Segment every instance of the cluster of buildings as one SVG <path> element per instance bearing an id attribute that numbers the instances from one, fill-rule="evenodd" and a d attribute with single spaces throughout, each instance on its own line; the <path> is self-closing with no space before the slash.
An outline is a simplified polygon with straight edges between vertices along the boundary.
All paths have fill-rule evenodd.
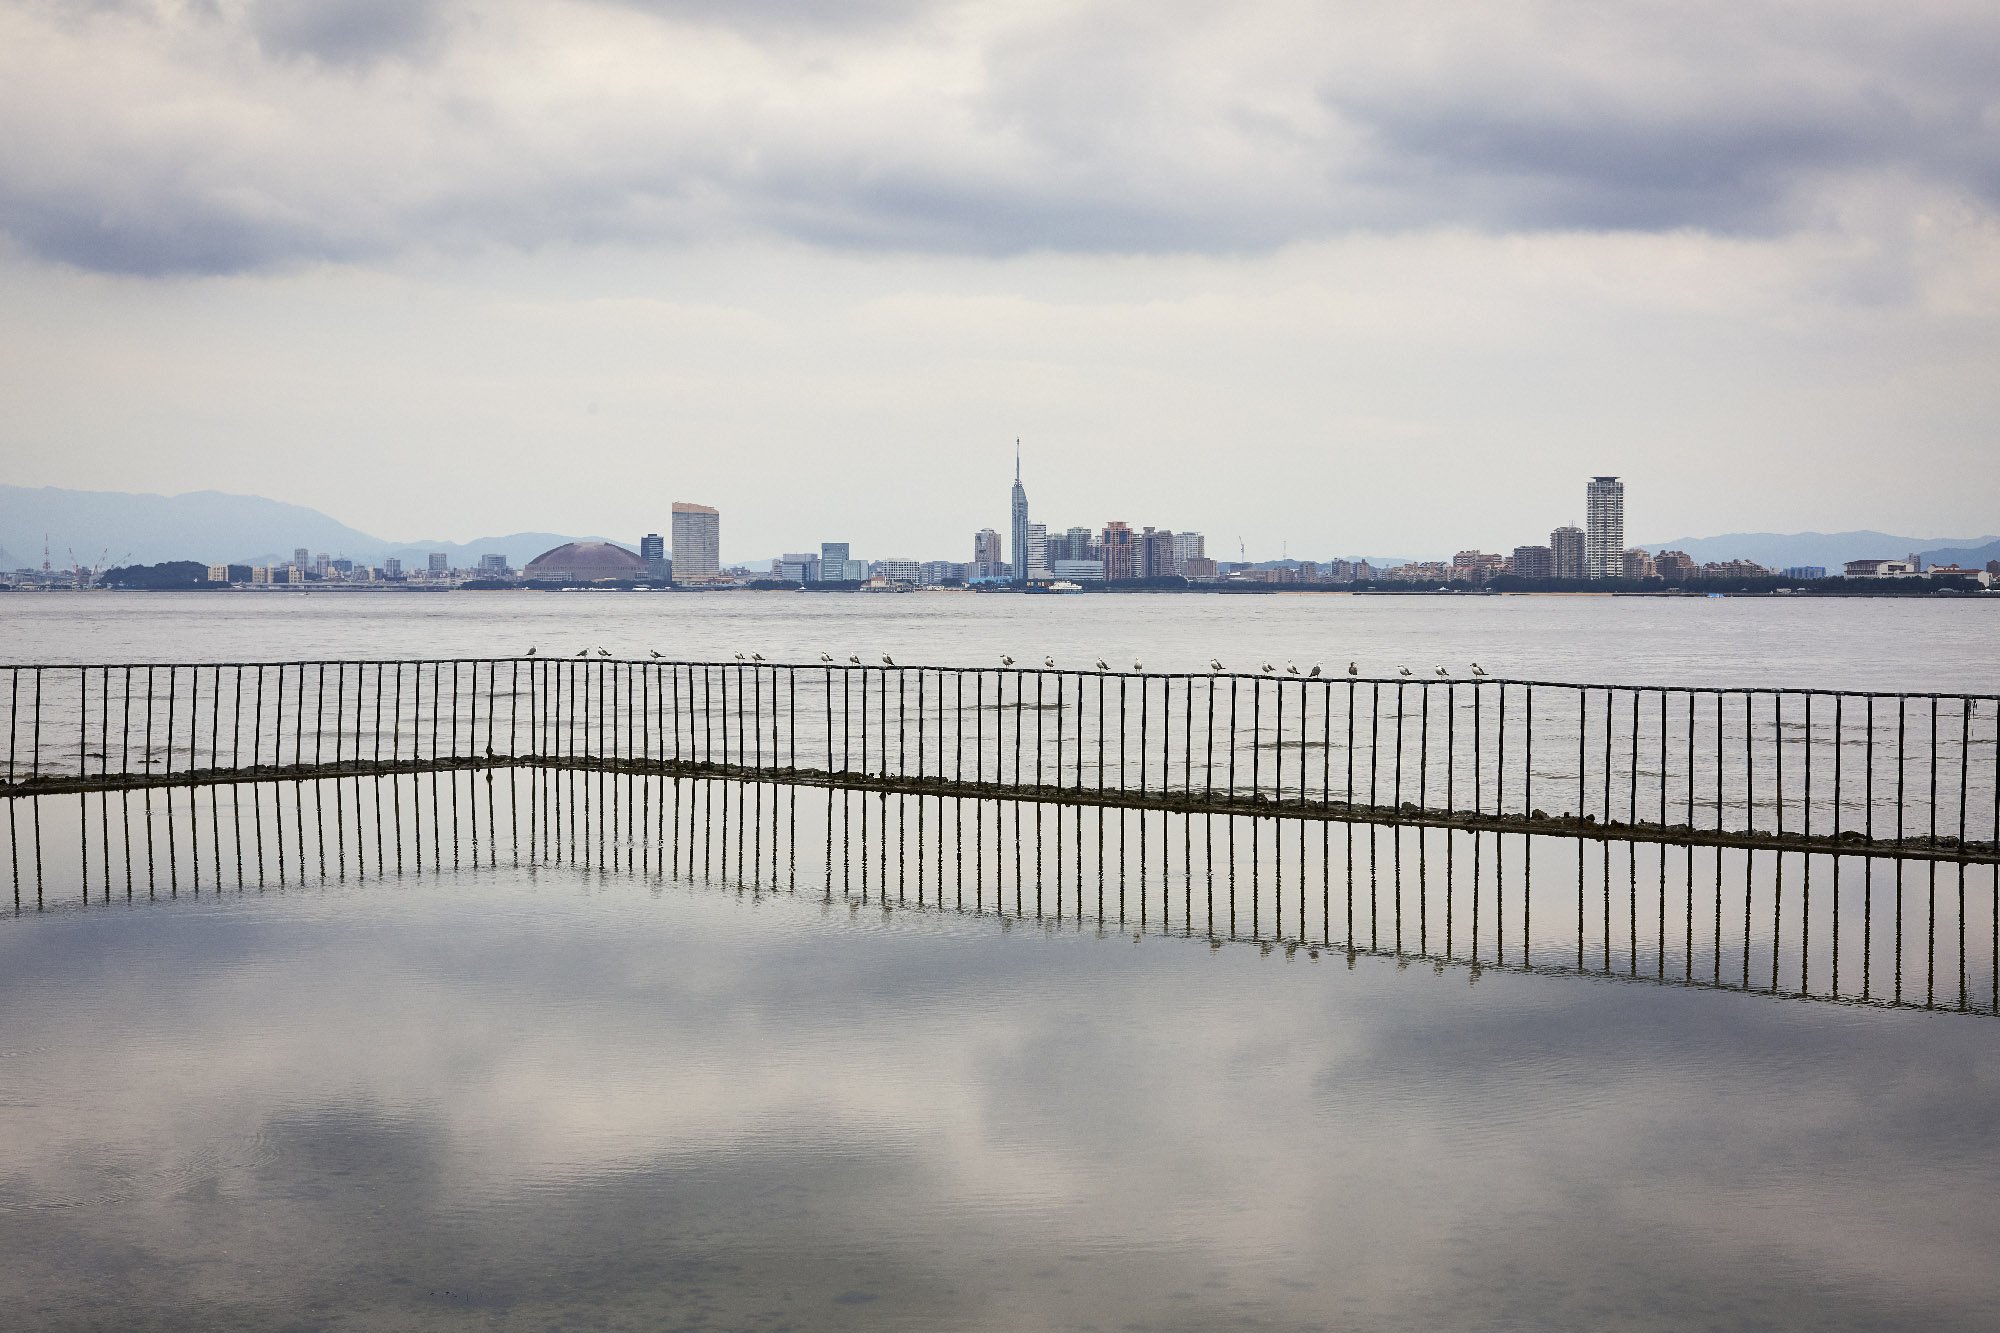
<path id="1" fill-rule="evenodd" d="M 1627 548 L 1624 538 L 1625 488 L 1618 476 L 1593 476 L 1585 487 L 1585 526 L 1558 526 L 1544 544 L 1520 545 L 1507 554 L 1462 549 L 1449 561 L 1383 562 L 1348 560 L 1219 563 L 1207 554 L 1203 533 L 1112 520 L 1099 527 L 1072 526 L 1058 531 L 1032 520 L 1017 444 L 1008 534 L 986 527 L 973 534 L 969 560 L 857 559 L 848 541 L 826 541 L 815 551 L 785 553 L 767 571 L 722 565 L 719 510 L 709 505 L 674 501 L 668 537 L 648 532 L 634 551 L 611 542 L 572 542 L 541 553 L 517 571 L 506 553 L 481 554 L 474 568 L 453 568 L 445 552 L 430 552 L 422 566 L 406 569 L 397 557 L 373 566 L 298 548 L 288 564 L 208 566 L 207 582 L 236 585 L 341 584 L 444 588 L 461 586 L 614 584 L 626 586 L 771 586 L 885 589 L 946 586 L 1076 591 L 1088 586 L 1235 582 L 1271 584 L 1484 586 L 1623 584 L 1680 584 L 1751 579 L 1824 580 L 1829 572 L 1820 566 L 1772 569 L 1748 560 L 1698 563 L 1684 551 Z M 2000 575 L 2000 561 L 1979 570 L 1924 565 L 1915 554 L 1905 560 L 1869 559 L 1846 562 L 1843 579 L 1960 579 L 1990 587 Z"/>
<path id="2" fill-rule="evenodd" d="M 378 566 L 296 547 L 291 562 L 265 565 L 209 565 L 206 579 L 212 583 L 260 585 L 420 583 L 452 583 L 479 576 L 506 576 L 505 557 L 483 557 L 480 571 L 453 570 L 444 552 L 429 553 L 425 567 L 406 571 L 402 560 L 391 557 Z"/>
<path id="3" fill-rule="evenodd" d="M 1409 562 L 1374 576 L 1396 582 L 1482 585 L 1502 576 L 1531 582 L 1586 583 L 1600 581 L 1685 583 L 1779 578 L 1799 582 L 1825 580 L 1829 570 L 1819 566 L 1792 566 L 1777 570 L 1746 559 L 1698 563 L 1685 552 L 1671 549 L 1654 553 L 1624 544 L 1624 485 L 1617 476 L 1596 476 L 1586 484 L 1584 528 L 1565 526 L 1552 530 L 1547 544 L 1517 546 L 1510 555 L 1464 549 L 1447 562 Z M 1999 569 L 1969 570 L 1952 565 L 1927 567 L 1917 555 L 1904 560 L 1860 560 L 1847 562 L 1842 578 L 1964 578 L 1988 587 Z"/>
<path id="4" fill-rule="evenodd" d="M 1207 556 L 1203 534 L 1112 521 L 1099 528 L 1072 526 L 1057 532 L 1031 520 L 1027 496 L 1021 477 L 1017 444 L 1016 472 L 1011 494 L 1009 535 L 988 527 L 973 534 L 969 562 L 894 557 L 865 561 L 853 558 L 850 542 L 823 542 L 818 552 L 788 552 L 775 561 L 769 578 L 790 585 L 875 588 L 913 586 L 1005 586 L 1060 588 L 1161 579 L 1213 580 L 1221 576 L 1215 562 Z"/>

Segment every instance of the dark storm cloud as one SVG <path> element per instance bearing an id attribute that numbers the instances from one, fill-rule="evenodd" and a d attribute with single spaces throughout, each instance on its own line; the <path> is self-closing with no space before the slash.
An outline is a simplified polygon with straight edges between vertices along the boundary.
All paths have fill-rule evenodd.
<path id="1" fill-rule="evenodd" d="M 1419 7 L 1395 23 L 1364 25 L 1317 11 L 1133 9 L 1041 16 L 895 0 L 832 8 L 791 0 L 594 0 L 459 10 L 442 0 L 257 0 L 211 7 L 132 4 L 59 19 L 39 0 L 0 1 L 23 75 L 76 61 L 74 77 L 44 75 L 0 94 L 0 116 L 23 129 L 0 154 L 0 230 L 39 259 L 120 273 L 220 273 L 435 248 L 783 237 L 826 248 L 949 254 L 1253 252 L 1357 229 L 1781 232 L 1814 225 L 1861 197 L 1908 213 L 1911 191 L 2000 203 L 2000 108 L 1988 74 L 2000 53 L 2000 20 L 1973 6 L 1935 6 L 1893 16 L 1830 5 L 1809 16 L 1768 8 L 1591 14 Z"/>

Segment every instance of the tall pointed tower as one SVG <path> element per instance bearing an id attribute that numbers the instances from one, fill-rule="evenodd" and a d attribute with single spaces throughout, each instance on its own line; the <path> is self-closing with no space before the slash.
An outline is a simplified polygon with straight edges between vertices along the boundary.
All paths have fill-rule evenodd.
<path id="1" fill-rule="evenodd" d="M 1011 495 L 1011 581 L 1018 585 L 1027 583 L 1030 571 L 1028 500 L 1021 480 L 1020 440 L 1016 439 L 1016 470 Z"/>

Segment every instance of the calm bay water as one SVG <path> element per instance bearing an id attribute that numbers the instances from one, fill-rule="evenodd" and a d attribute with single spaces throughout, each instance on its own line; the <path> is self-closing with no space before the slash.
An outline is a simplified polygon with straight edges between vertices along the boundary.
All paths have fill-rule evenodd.
<path id="1" fill-rule="evenodd" d="M 535 645 L 543 655 L 604 646 L 617 655 L 726 659 L 738 651 L 809 662 L 821 651 L 944 665 L 994 665 L 1003 652 L 1032 663 L 1049 653 L 1070 668 L 1101 654 L 1116 668 L 1140 659 L 1154 670 L 1204 670 L 1212 653 L 1239 670 L 1270 661 L 1358 663 L 1365 675 L 1442 665 L 1461 674 L 1476 660 L 1494 675 L 1628 684 L 1731 685 L 1991 692 L 2000 673 L 2000 598 L 1840 600 L 1272 595 L 1231 596 L 722 593 L 160 594 L 9 595 L 0 599 L 0 662 L 273 660 L 318 657 L 506 656 Z"/>
<path id="2" fill-rule="evenodd" d="M 887 819 L 829 830 L 805 873 L 760 840 L 749 872 L 709 858 L 706 826 L 617 833 L 595 859 L 515 849 L 479 820 L 470 777 L 465 812 L 431 792 L 428 864 L 374 828 L 420 790 L 351 784 L 336 827 L 300 821 L 294 856 L 321 840 L 312 869 L 246 870 L 214 803 L 186 837 L 204 838 L 207 880 L 128 890 L 105 862 L 115 807 L 48 800 L 47 893 L 0 922 L 0 1322 L 29 1327 L 549 1328 L 1989 1328 L 2000 1322 L 1999 1022 L 1973 1014 L 1896 1011 L 1227 940 L 960 906 L 882 897 L 935 849 Z M 1991 689 L 1990 606 L 1550 599 L 786 597 L 43 597 L 0 601 L 8 660 L 141 660 L 556 651 L 813 654 L 823 647 L 942 662 L 1101 652 L 1165 667 L 1232 658 L 1480 661 L 1496 672 L 1655 682 Z M 1560 944 L 1578 870 L 1553 856 L 1534 944 Z M 1145 893 L 1162 867 L 1112 860 L 1106 883 Z M 981 901 L 1024 887 L 1020 870 L 979 864 Z M 1991 911 L 1990 870 L 1962 889 Z"/>

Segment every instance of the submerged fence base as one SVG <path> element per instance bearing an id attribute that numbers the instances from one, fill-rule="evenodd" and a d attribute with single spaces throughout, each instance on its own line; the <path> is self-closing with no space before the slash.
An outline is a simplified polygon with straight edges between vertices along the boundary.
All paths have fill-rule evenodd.
<path id="1" fill-rule="evenodd" d="M 1882 858 L 1864 852 L 1705 847 L 1476 828 L 1348 823 L 1268 809 L 1190 809 L 861 788 L 850 782 L 790 783 L 541 764 L 271 781 L 240 780 L 38 795 L 0 802 L 5 864 L 16 914 L 248 892 L 305 890 L 340 881 L 414 878 L 507 867 L 811 898 L 849 908 L 979 914 L 1012 926 L 1244 942 L 1303 961 L 1374 955 L 1466 970 L 1471 981 L 1494 969 L 1991 1015 L 2000 1001 L 2000 921 L 1991 866 Z"/>
<path id="2" fill-rule="evenodd" d="M 1643 843 L 2000 864 L 2000 843 L 1962 840 L 1944 834 L 1872 838 L 1857 830 L 1836 833 L 1695 827 L 1532 811 L 1526 814 L 1452 811 L 1405 803 L 1397 807 L 1249 792 L 1074 787 L 837 770 L 774 768 L 767 765 L 580 756 L 515 757 L 497 755 L 396 760 L 359 759 L 332 763 L 130 774 L 41 777 L 0 786 L 0 799 L 28 796 L 510 769 L 536 769 L 643 776 L 766 782 L 883 793 L 1196 814 L 1260 817 L 1571 837 L 1598 841 Z"/>

